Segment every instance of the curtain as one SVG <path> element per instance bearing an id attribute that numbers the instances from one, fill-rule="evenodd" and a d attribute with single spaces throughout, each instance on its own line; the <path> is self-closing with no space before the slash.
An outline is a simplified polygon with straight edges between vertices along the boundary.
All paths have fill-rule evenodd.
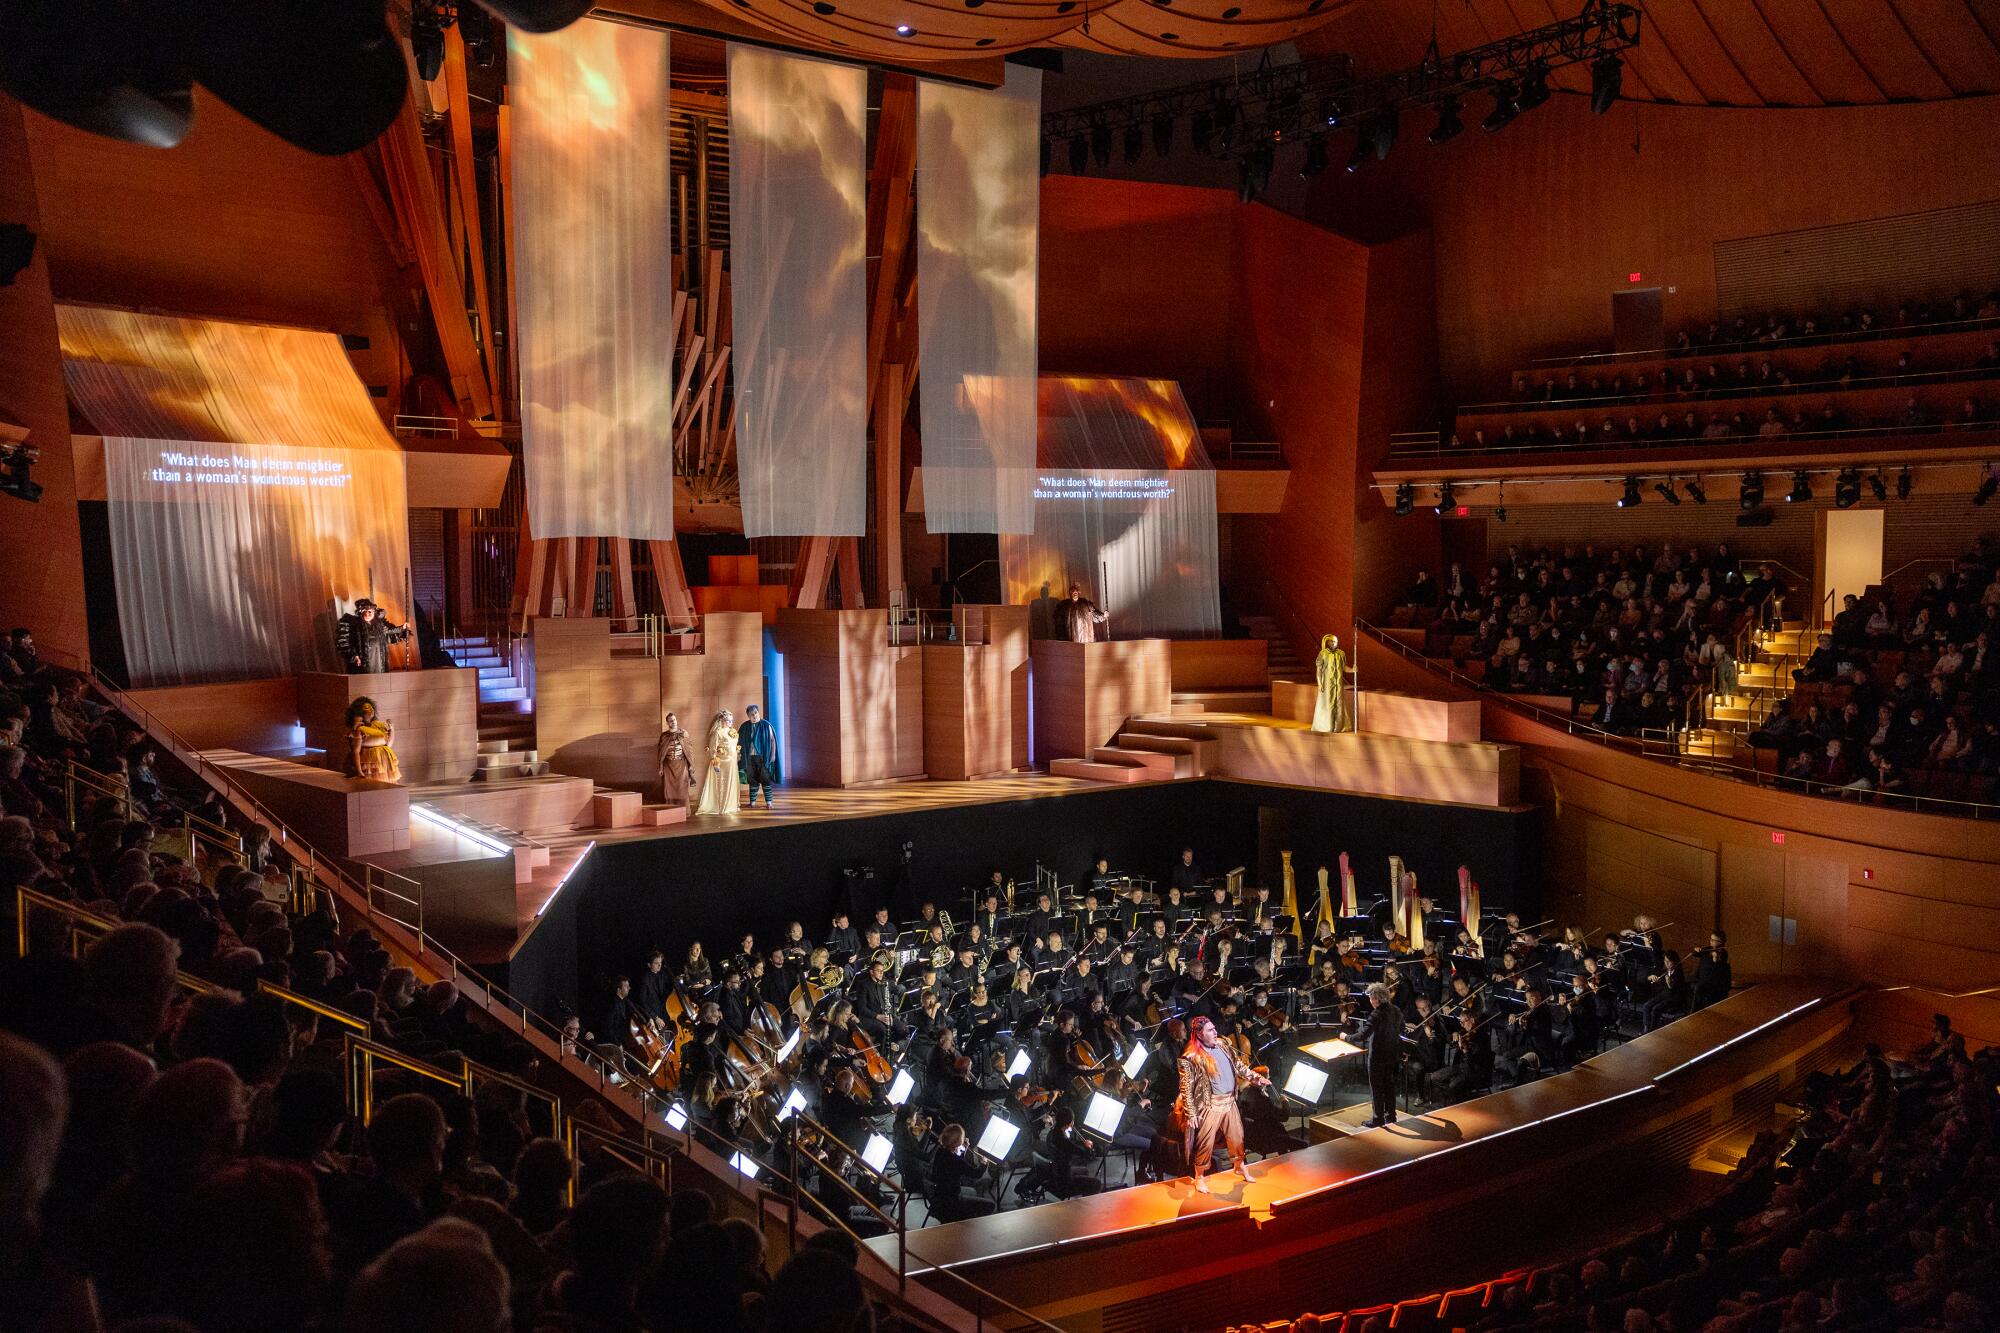
<path id="1" fill-rule="evenodd" d="M 118 613 L 132 684 L 161 685 L 339 670 L 331 639 L 336 611 L 371 593 L 397 624 L 406 622 L 407 545 L 404 462 L 401 451 L 242 443 L 219 445 L 151 438 L 105 437 L 107 511 Z"/>
<path id="2" fill-rule="evenodd" d="M 1110 614 L 1109 637 L 1213 637 L 1221 633 L 1215 479 L 1212 469 L 1046 469 L 1037 475 L 1034 532 L 999 538 L 1007 602 L 1045 607 L 1048 598 L 1060 599 L 1073 581 Z"/>
<path id="3" fill-rule="evenodd" d="M 674 327 L 671 264 L 668 117 L 669 40 L 666 32 L 589 18 L 547 36 L 509 30 L 510 113 L 512 130 L 513 249 L 524 468 L 531 529 L 536 538 L 613 536 L 660 541 L 673 536 L 672 428 Z"/>
<path id="4" fill-rule="evenodd" d="M 867 487 L 865 70 L 731 43 L 728 56 L 734 417 L 745 536 L 860 536 L 866 533 Z"/>
<path id="5" fill-rule="evenodd" d="M 917 229 L 920 413 L 926 519 L 928 531 L 1025 533 L 1032 530 L 1036 416 L 1040 72 L 1010 64 L 1002 89 L 981 90 L 927 81 L 918 82 Z"/>

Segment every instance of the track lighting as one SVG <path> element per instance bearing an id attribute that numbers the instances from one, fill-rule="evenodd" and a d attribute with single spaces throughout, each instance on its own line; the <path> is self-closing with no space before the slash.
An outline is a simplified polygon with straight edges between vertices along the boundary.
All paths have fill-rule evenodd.
<path id="1" fill-rule="evenodd" d="M 1409 516 L 1414 510 L 1414 485 L 1406 482 L 1398 485 L 1395 490 L 1394 513 L 1397 517 Z"/>
<path id="2" fill-rule="evenodd" d="M 1532 66 L 1524 77 L 1518 99 L 1518 109 L 1523 112 L 1534 109 L 1546 103 L 1551 95 L 1549 84 L 1549 71 L 1546 65 Z"/>
<path id="3" fill-rule="evenodd" d="M 1868 478 L 1868 483 L 1874 499 L 1878 502 L 1885 502 L 1888 497 L 1888 486 L 1879 469 Z"/>
<path id="4" fill-rule="evenodd" d="M 1705 505 L 1707 501 L 1704 484 L 1699 477 L 1694 477 L 1687 480 L 1683 485 L 1689 499 L 1696 505 Z"/>
<path id="5" fill-rule="evenodd" d="M 1667 504 L 1676 506 L 1681 503 L 1681 498 L 1671 479 L 1655 482 L 1654 489 Z"/>
<path id="6" fill-rule="evenodd" d="M 1592 112 L 1599 115 L 1605 114 L 1618 99 L 1622 88 L 1623 62 L 1616 53 L 1608 53 L 1599 57 L 1591 63 L 1592 85 L 1590 104 Z"/>
<path id="7" fill-rule="evenodd" d="M 1763 503 L 1764 491 L 1761 473 L 1754 471 L 1747 471 L 1743 474 L 1739 494 L 1739 508 L 1744 511 L 1756 509 Z"/>
<path id="8" fill-rule="evenodd" d="M 1900 470 L 1897 480 L 1896 489 L 1898 500 L 1908 501 L 1913 491 L 1913 474 L 1910 468 L 1905 467 Z"/>
<path id="9" fill-rule="evenodd" d="M 1446 480 L 1440 483 L 1439 498 L 1433 510 L 1437 515 L 1443 516 L 1456 510 L 1456 503 L 1453 482 Z"/>
<path id="10" fill-rule="evenodd" d="M 1618 508 L 1622 509 L 1636 507 L 1642 503 L 1639 478 L 1633 476 L 1629 476 L 1624 479 L 1622 494 L 1616 503 Z"/>
<path id="11" fill-rule="evenodd" d="M 1500 83 L 1493 88 L 1493 107 L 1481 124 L 1481 128 L 1488 133 L 1496 132 L 1512 122 L 1521 113 L 1517 99 L 1518 93 L 1510 83 Z"/>
<path id="12" fill-rule="evenodd" d="M 1791 489 L 1785 497 L 1786 503 L 1808 503 L 1815 497 L 1811 486 L 1809 472 L 1803 468 L 1793 472 Z"/>
<path id="13" fill-rule="evenodd" d="M 1434 145 L 1442 144 L 1456 137 L 1464 131 L 1461 100 L 1455 95 L 1444 98 L 1437 106 L 1437 123 L 1428 137 L 1428 142 Z"/>
<path id="14" fill-rule="evenodd" d="M 1836 509 L 1845 510 L 1859 503 L 1861 496 L 1861 480 L 1858 472 L 1855 468 L 1849 467 L 1842 470 L 1837 476 L 1833 494 L 1833 501 Z"/>

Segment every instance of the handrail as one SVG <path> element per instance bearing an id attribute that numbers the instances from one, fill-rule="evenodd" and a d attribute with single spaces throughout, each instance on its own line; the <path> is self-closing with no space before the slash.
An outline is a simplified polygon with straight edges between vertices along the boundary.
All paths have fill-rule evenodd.
<path id="1" fill-rule="evenodd" d="M 1921 384 L 1941 384 L 2000 377 L 2000 370 L 1977 366 L 1934 370 L 1911 370 L 1828 380 L 1793 380 L 1770 384 L 1737 384 L 1684 391 L 1670 384 L 1641 391 L 1594 397 L 1496 400 L 1460 406 L 1458 413 L 1486 415 L 1562 411 L 1572 407 L 1594 409 L 1605 406 L 1629 406 L 1673 402 L 1709 402 L 1758 397 L 1788 397 L 1815 393 L 1834 394 L 1862 389 Z"/>
<path id="2" fill-rule="evenodd" d="M 1518 455 L 1560 455 L 1582 453 L 1634 453 L 1688 446 L 1711 448 L 1792 443 L 1858 440 L 1870 441 L 1890 437 L 1938 436 L 1985 437 L 2000 432 L 2000 422 L 1963 427 L 1949 422 L 1916 426 L 1854 426 L 1828 430 L 1788 430 L 1774 437 L 1734 434 L 1722 437 L 1684 436 L 1633 440 L 1557 442 L 1518 440 L 1510 444 L 1441 443 L 1430 450 L 1392 448 L 1386 458 L 1385 468 L 1405 459 L 1510 457 Z M 1693 468 L 1679 468 L 1679 472 L 1697 471 L 1705 474 L 1737 471 L 1746 465 L 1739 461 L 1721 466 L 1697 463 Z M 1602 465 L 1611 469 L 1625 466 L 1622 462 L 1607 462 Z M 1782 460 L 1764 465 L 1781 468 Z M 1605 477 L 1610 481 L 1622 480 L 1622 475 Z"/>
<path id="3" fill-rule="evenodd" d="M 1941 797 L 1856 788 L 1770 773 L 1720 757 L 1684 754 L 1676 750 L 1662 752 L 1571 718 L 1564 718 L 1495 689 L 1449 665 L 1414 651 L 1379 627 L 1357 618 L 1357 631 L 1366 632 L 1380 644 L 1515 713 L 1608 748 L 1700 772 L 1733 777 L 1757 787 L 1771 786 L 1834 797 L 1868 798 L 1879 804 L 1907 804 L 1913 812 L 1946 814 L 1966 818 L 2000 818 L 2000 804 Z"/>
<path id="4" fill-rule="evenodd" d="M 301 1008 L 322 1019 L 330 1019 L 344 1028 L 364 1035 L 370 1030 L 369 1025 L 358 1017 L 266 980 L 259 979 L 257 992 L 273 996 L 290 1005 Z"/>
<path id="5" fill-rule="evenodd" d="M 468 1096 L 474 1093 L 479 1082 L 497 1083 L 514 1089 L 535 1100 L 546 1104 L 551 1118 L 551 1134 L 558 1138 L 565 1122 L 561 1098 L 556 1094 L 537 1087 L 515 1076 L 473 1060 L 460 1051 L 454 1050 L 449 1053 L 456 1057 L 462 1066 L 465 1090 Z"/>
<path id="6" fill-rule="evenodd" d="M 120 923 L 92 913 L 85 909 L 22 885 L 15 885 L 18 957 L 28 957 L 30 945 L 29 906 L 34 906 L 53 911 L 71 918 L 70 930 L 73 954 L 76 925 L 80 923 L 103 933 L 117 929 Z"/>
<path id="7" fill-rule="evenodd" d="M 1661 358 L 1697 358 L 1747 351 L 1751 349 L 1774 350 L 1884 341 L 1972 331 L 2000 325 L 2000 319 L 1976 317 L 1968 320 L 1954 320 L 1930 324 L 1836 331 L 1776 339 L 1692 346 L 1687 348 L 1665 347 L 1624 352 L 1597 352 L 1533 359 L 1528 367 L 1557 367 L 1587 363 L 1606 364 Z"/>
<path id="8" fill-rule="evenodd" d="M 445 1071 L 365 1037 L 346 1032 L 343 1036 L 343 1053 L 350 1076 L 350 1111 L 364 1127 L 371 1123 L 374 1106 L 373 1077 L 375 1061 L 380 1061 L 463 1092 L 463 1082 Z"/>

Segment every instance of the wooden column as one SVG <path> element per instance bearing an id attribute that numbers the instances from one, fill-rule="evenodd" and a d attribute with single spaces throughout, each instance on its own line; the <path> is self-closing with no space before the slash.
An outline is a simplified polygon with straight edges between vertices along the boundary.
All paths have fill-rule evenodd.
<path id="1" fill-rule="evenodd" d="M 694 624 L 697 616 L 676 540 L 671 539 L 650 541 L 649 546 L 654 572 L 662 603 L 662 610 L 670 625 L 678 627 Z"/>
<path id="2" fill-rule="evenodd" d="M 813 536 L 804 539 L 797 556 L 790 585 L 789 603 L 794 608 L 811 610 L 824 609 L 834 556 L 835 538 Z"/>
<path id="3" fill-rule="evenodd" d="M 903 418 L 907 405 L 903 365 L 888 362 L 882 366 L 881 389 L 875 400 L 874 434 L 875 438 L 874 469 L 876 501 L 876 583 L 882 605 L 889 605 L 905 585 L 902 539 L 902 473 L 901 442 Z"/>
<path id="4" fill-rule="evenodd" d="M 609 538 L 611 557 L 611 617 L 615 620 L 632 620 L 638 613 L 635 593 L 630 540 L 622 537 Z"/>

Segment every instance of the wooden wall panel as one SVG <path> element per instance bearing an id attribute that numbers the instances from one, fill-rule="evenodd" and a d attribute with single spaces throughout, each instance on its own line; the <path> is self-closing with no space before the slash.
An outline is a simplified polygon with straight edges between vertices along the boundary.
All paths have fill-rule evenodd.
<path id="1" fill-rule="evenodd" d="M 1168 713 L 1172 707 L 1168 640 L 1145 639 L 1079 644 L 1058 640 L 1036 640 L 1032 646 L 1033 673 L 1034 761 L 1040 767 L 1057 758 L 1087 758 L 1094 749 L 1107 743 L 1131 716 Z"/>
<path id="2" fill-rule="evenodd" d="M 1170 668 L 1172 688 L 1176 691 L 1263 689 L 1268 683 L 1268 643 L 1259 639 L 1170 640 Z"/>
<path id="3" fill-rule="evenodd" d="M 883 610 L 803 610 L 788 608 L 780 611 L 774 638 L 784 659 L 785 711 L 790 733 L 788 778 L 811 785 L 845 786 L 924 775 L 924 657 L 918 646 L 890 646 Z"/>
<path id="4" fill-rule="evenodd" d="M 58 346 L 51 283 L 49 227 L 59 210 L 30 169 L 27 118 L 40 119 L 0 94 L 0 220 L 23 224 L 39 236 L 32 261 L 0 292 L 0 416 L 29 430 L 29 442 L 42 453 L 33 475 L 45 492 L 38 505 L 0 496 L 0 527 L 7 535 L 0 543 L 0 627 L 29 626 L 52 660 L 79 665 L 89 654 L 80 523 L 71 455 L 70 423 Z"/>
<path id="5" fill-rule="evenodd" d="M 378 715 L 394 723 L 394 746 L 405 783 L 460 781 L 468 779 L 476 764 L 478 736 L 477 671 L 469 667 L 359 675 L 309 672 L 297 677 L 296 715 L 305 727 L 307 745 L 325 752 L 327 766 L 339 769 L 345 744 L 344 714 L 351 700 L 366 696 L 375 700 Z"/>
<path id="6" fill-rule="evenodd" d="M 607 619 L 538 617 L 530 627 L 535 657 L 536 740 L 542 757 L 556 772 L 589 778 L 601 785 L 643 790 L 658 783 L 656 748 L 661 713 L 661 671 L 653 658 L 613 658 Z M 705 741 L 708 717 L 695 723 L 681 719 L 698 749 Z"/>
<path id="7" fill-rule="evenodd" d="M 255 754 L 276 752 L 293 746 L 293 728 L 300 719 L 298 682 L 292 676 L 262 680 L 131 690 L 127 698 L 157 717 L 194 749 L 228 748 Z"/>
<path id="8" fill-rule="evenodd" d="M 1028 608 L 1013 606 L 959 607 L 957 618 L 962 627 L 977 630 L 961 637 L 989 641 L 923 645 L 923 768 L 932 779 L 959 779 L 996 774 L 1028 766 Z"/>
<path id="9" fill-rule="evenodd" d="M 1630 272 L 1663 289 L 1668 329 L 1711 317 L 1716 306 L 1715 245 L 1732 239 L 1985 202 L 2000 174 L 2000 103 L 1989 97 L 1923 104 L 1783 111 L 1620 104 L 1615 114 L 1596 117 L 1581 97 L 1557 97 L 1497 135 L 1467 134 L 1443 146 L 1408 145 L 1359 176 L 1328 171 L 1311 182 L 1303 213 L 1371 241 L 1429 227 L 1435 239 L 1437 328 L 1445 392 L 1454 401 L 1479 402 L 1507 384 L 1509 372 L 1536 357 L 1606 347 L 1610 336 L 1610 291 L 1629 286 Z"/>

